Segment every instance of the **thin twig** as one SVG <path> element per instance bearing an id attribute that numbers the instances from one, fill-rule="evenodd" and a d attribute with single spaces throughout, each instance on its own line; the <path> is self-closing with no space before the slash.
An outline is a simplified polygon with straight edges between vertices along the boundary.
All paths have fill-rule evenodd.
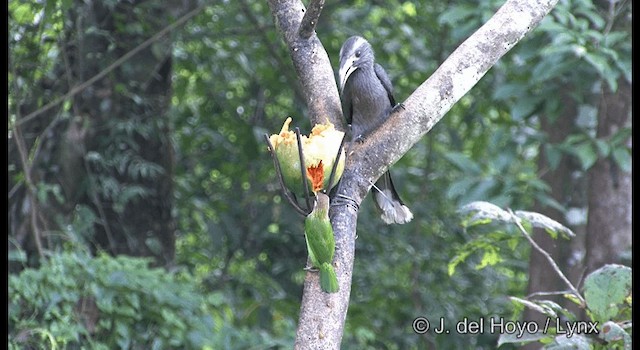
<path id="1" fill-rule="evenodd" d="M 56 99 L 35 111 L 27 115 L 23 118 L 16 120 L 15 125 L 20 125 L 29 121 L 80 92 L 104 77 L 118 67 L 141 51 L 160 39 L 165 35 L 195 16 L 205 8 L 207 4 L 203 3 L 202 5 L 184 15 L 175 22 L 169 25 L 144 42 L 122 56 L 105 69 L 83 83 L 76 86 L 64 95 Z"/>
<path id="2" fill-rule="evenodd" d="M 603 31 L 604 36 L 608 35 L 613 26 L 614 21 L 615 17 L 615 9 L 616 3 L 619 1 L 615 0 L 609 0 L 609 4 L 607 16 L 607 22 L 604 30 Z"/>
<path id="3" fill-rule="evenodd" d="M 329 179 L 328 185 L 326 186 L 329 188 L 324 191 L 327 192 L 332 188 L 334 179 L 338 164 L 340 161 L 345 140 L 344 134 L 338 149 L 338 152 L 333 164 Z"/>
<path id="4" fill-rule="evenodd" d="M 313 35 L 325 2 L 324 0 L 312 0 L 306 10 L 304 17 L 302 18 L 298 32 L 298 34 L 301 38 L 306 39 L 310 38 L 312 34 Z"/>
<path id="5" fill-rule="evenodd" d="M 27 193 L 31 206 L 30 216 L 31 220 L 32 231 L 37 250 L 40 258 L 44 258 L 44 253 L 41 238 L 41 232 L 38 223 L 38 204 L 35 195 L 35 186 L 32 179 L 31 169 L 32 169 L 29 163 L 27 155 L 26 145 L 22 136 L 22 133 L 18 125 L 14 125 L 13 129 L 14 139 L 17 146 L 24 173 L 24 180 L 26 184 Z"/>
<path id="6" fill-rule="evenodd" d="M 274 148 L 269 139 L 268 135 L 264 133 L 264 137 L 268 146 L 268 150 L 271 155 L 280 185 L 283 193 L 285 197 L 296 211 L 302 215 L 307 216 L 310 212 L 303 210 L 293 197 L 291 193 L 287 188 L 284 182 L 280 165 Z"/>
<path id="7" fill-rule="evenodd" d="M 99 198 L 96 190 L 97 184 L 96 184 L 88 161 L 86 157 L 84 157 L 84 165 L 90 184 L 88 191 L 91 199 L 96 207 L 99 216 L 106 235 L 110 250 L 113 252 L 117 252 L 117 245 L 109 224 L 103 205 Z"/>
<path id="8" fill-rule="evenodd" d="M 311 211 L 312 206 L 311 205 L 311 201 L 309 195 L 309 190 L 307 177 L 306 166 L 304 159 L 303 150 L 301 142 L 301 138 L 300 131 L 299 127 L 296 127 L 295 130 L 297 141 L 298 151 L 299 155 L 300 167 L 301 174 L 303 185 L 303 192 L 305 200 L 307 207 Z"/>
<path id="9" fill-rule="evenodd" d="M 576 296 L 580 302 L 582 306 L 586 305 L 585 301 L 576 288 L 568 279 L 563 273 L 558 266 L 551 256 L 534 241 L 522 225 L 520 220 L 509 207 L 508 211 L 512 218 L 514 222 L 524 236 L 536 250 L 544 256 L 550 264 L 554 270 L 569 288 L 572 294 Z"/>
<path id="10" fill-rule="evenodd" d="M 51 121 L 37 137 L 33 147 L 33 153 L 32 159 L 37 160 L 39 156 L 41 150 L 44 143 L 44 139 L 48 133 L 63 120 L 60 118 L 53 118 Z M 62 48 L 61 55 L 65 68 L 65 73 L 64 75 L 67 79 L 68 88 L 69 87 L 73 86 L 72 71 L 69 61 L 68 55 L 66 50 Z M 75 103 L 71 103 L 72 107 L 74 108 L 74 112 L 75 116 L 79 116 L 80 114 Z M 63 43 L 59 43 L 60 47 L 63 47 Z M 17 118 L 17 120 L 21 120 L 21 118 Z"/>
<path id="11" fill-rule="evenodd" d="M 26 186 L 26 194 L 31 206 L 30 217 L 32 232 L 38 253 L 40 258 L 44 260 L 44 251 L 41 239 L 42 233 L 38 224 L 38 219 L 40 216 L 38 210 L 38 203 L 36 199 L 36 191 L 32 176 L 32 167 L 29 160 L 26 144 L 20 126 L 15 123 L 12 128 L 13 132 L 13 137 L 17 147 L 24 174 L 24 182 Z M 20 118 L 20 108 L 17 108 L 16 115 Z M 12 66 L 12 72 L 15 76 L 15 66 Z"/>
<path id="12" fill-rule="evenodd" d="M 525 297 L 528 299 L 529 299 L 536 296 L 547 296 L 560 295 L 571 294 L 574 292 L 570 290 L 567 291 L 562 291 L 542 292 L 535 292 L 530 294 Z"/>

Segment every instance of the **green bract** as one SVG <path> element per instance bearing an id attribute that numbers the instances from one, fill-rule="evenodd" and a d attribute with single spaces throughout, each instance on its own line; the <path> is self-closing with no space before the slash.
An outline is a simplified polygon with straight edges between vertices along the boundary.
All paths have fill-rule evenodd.
<path id="1" fill-rule="evenodd" d="M 338 150 L 344 136 L 343 132 L 337 131 L 332 123 L 328 122 L 324 124 L 315 124 L 309 136 L 301 135 L 301 142 L 308 179 L 309 191 L 316 192 L 322 189 L 330 189 L 338 182 L 344 169 L 345 154 L 342 150 L 333 183 L 329 186 L 328 182 L 334 162 L 338 154 Z M 285 121 L 280 133 L 271 135 L 270 140 L 280 164 L 283 178 L 286 186 L 293 192 L 299 195 L 303 194 L 303 186 L 296 135 L 294 131 L 288 130 L 292 120 L 289 116 Z M 319 177 L 313 176 L 309 173 L 319 174 Z M 319 172 L 312 171 L 316 168 Z"/>

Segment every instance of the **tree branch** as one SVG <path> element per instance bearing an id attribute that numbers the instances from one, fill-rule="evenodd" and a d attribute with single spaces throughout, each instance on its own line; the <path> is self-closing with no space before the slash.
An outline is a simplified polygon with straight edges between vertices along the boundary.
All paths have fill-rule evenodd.
<path id="1" fill-rule="evenodd" d="M 300 35 L 300 27 L 306 10 L 300 0 L 269 0 L 269 5 L 276 24 L 288 48 L 305 97 L 305 101 L 309 109 L 309 118 L 313 124 L 326 122 L 327 119 L 335 125 L 337 130 L 344 130 L 343 126 L 341 106 L 335 76 L 328 56 L 318 37 L 313 32 L 307 39 Z"/>
<path id="2" fill-rule="evenodd" d="M 350 294 L 355 248 L 357 209 L 373 183 L 381 176 L 388 167 L 399 159 L 416 143 L 450 110 L 453 105 L 473 87 L 492 66 L 522 38 L 540 23 L 543 17 L 554 7 L 558 0 L 508 0 L 491 19 L 455 50 L 450 56 L 404 103 L 405 109 L 392 115 L 362 143 L 354 143 L 347 147 L 347 160 L 339 187 L 333 199 L 330 214 L 336 241 L 336 250 L 334 261 L 340 289 L 338 293 L 326 294 L 320 290 L 317 273 L 306 273 L 302 304 L 295 345 L 295 349 L 339 349 L 341 342 Z M 312 123 L 324 120 L 318 118 L 326 115 L 337 127 L 342 125 L 341 108 L 333 71 L 325 51 L 315 34 L 307 40 L 300 37 L 299 30 L 304 8 L 301 2 L 296 0 L 269 0 L 271 11 L 290 51 L 292 59 L 306 96 Z"/>
<path id="3" fill-rule="evenodd" d="M 314 32 L 322 10 L 324 6 L 325 0 L 312 0 L 309 5 L 301 22 L 298 34 L 301 38 L 305 39 L 309 39 Z"/>
<path id="4" fill-rule="evenodd" d="M 28 159 L 28 154 L 25 142 L 19 125 L 14 125 L 13 130 L 14 137 L 18 150 L 23 169 L 26 188 L 30 206 L 30 215 L 32 232 L 38 253 L 42 260 L 44 257 L 44 251 L 41 239 L 42 233 L 38 223 L 40 217 L 40 206 L 37 199 L 36 187 L 32 178 L 32 167 Z"/>

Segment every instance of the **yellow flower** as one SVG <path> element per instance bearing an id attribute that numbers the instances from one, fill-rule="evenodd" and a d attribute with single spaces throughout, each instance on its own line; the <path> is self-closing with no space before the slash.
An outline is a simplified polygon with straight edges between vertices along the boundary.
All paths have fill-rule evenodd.
<path id="1" fill-rule="evenodd" d="M 334 183 L 329 186 L 328 181 L 344 133 L 336 130 L 333 124 L 328 122 L 324 124 L 315 124 L 309 136 L 301 135 L 301 141 L 309 187 L 308 191 L 317 192 L 323 189 L 328 190 L 337 183 L 344 169 L 345 154 L 342 150 L 334 178 Z M 299 195 L 303 194 L 303 184 L 301 176 L 298 150 L 295 132 L 288 129 L 292 120 L 290 116 L 285 121 L 280 133 L 271 135 L 270 140 L 280 164 L 285 185 L 293 192 Z"/>

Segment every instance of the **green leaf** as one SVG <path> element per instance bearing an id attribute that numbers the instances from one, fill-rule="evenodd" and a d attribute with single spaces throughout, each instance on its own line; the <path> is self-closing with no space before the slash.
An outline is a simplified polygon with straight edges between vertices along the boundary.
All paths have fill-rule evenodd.
<path id="1" fill-rule="evenodd" d="M 610 154 L 611 148 L 609 144 L 605 141 L 601 139 L 596 139 L 595 141 L 595 145 L 597 149 L 598 153 L 599 156 L 605 158 Z"/>
<path id="2" fill-rule="evenodd" d="M 471 187 L 477 182 L 474 178 L 468 177 L 464 177 L 459 180 L 451 183 L 446 193 L 447 198 L 452 199 L 458 198 L 458 197 L 463 195 L 468 192 Z"/>
<path id="3" fill-rule="evenodd" d="M 623 340 L 625 350 L 632 350 L 632 341 L 631 337 L 625 330 L 625 329 L 615 322 L 611 321 L 606 321 L 602 326 L 600 330 L 601 338 L 608 342 L 613 342 Z"/>
<path id="4" fill-rule="evenodd" d="M 477 9 L 469 6 L 459 5 L 457 6 L 453 6 L 448 9 L 441 14 L 438 18 L 439 24 L 444 25 L 451 25 L 455 26 L 461 23 L 466 22 L 466 19 L 473 16 Z"/>
<path id="5" fill-rule="evenodd" d="M 566 27 L 553 20 L 550 16 L 546 16 L 540 23 L 537 29 L 543 31 L 549 32 L 551 34 L 555 34 L 559 32 L 563 32 L 566 31 Z"/>
<path id="6" fill-rule="evenodd" d="M 628 173 L 630 173 L 632 169 L 632 159 L 631 155 L 627 149 L 623 148 L 616 148 L 613 152 L 613 157 L 617 165 L 624 171 Z"/>
<path id="7" fill-rule="evenodd" d="M 449 152 L 445 154 L 445 158 L 450 162 L 457 167 L 462 171 L 468 173 L 468 175 L 481 174 L 481 167 L 468 156 L 462 153 L 456 152 Z"/>
<path id="8" fill-rule="evenodd" d="M 522 304 L 528 308 L 546 316 L 554 318 L 558 316 L 554 308 L 545 303 L 542 303 L 547 301 L 543 301 L 535 300 L 532 301 L 515 297 L 509 297 L 510 300 L 516 303 Z"/>
<path id="9" fill-rule="evenodd" d="M 561 212 L 565 211 L 566 209 L 564 206 L 555 199 L 548 195 L 544 193 L 535 193 L 534 195 L 535 199 L 545 206 L 548 206 L 557 210 Z"/>
<path id="10" fill-rule="evenodd" d="M 597 160 L 597 154 L 594 149 L 593 145 L 589 142 L 586 142 L 574 145 L 574 149 L 572 151 L 573 154 L 577 156 L 580 161 L 582 169 L 586 171 L 593 166 L 593 165 Z"/>
<path id="11" fill-rule="evenodd" d="M 16 6 L 15 7 L 11 6 L 11 17 L 15 20 L 17 24 L 24 25 L 33 23 L 34 17 L 36 13 L 36 9 L 33 8 L 30 3 L 23 3 Z"/>
<path id="12" fill-rule="evenodd" d="M 563 295 L 566 299 L 570 301 L 579 306 L 583 305 L 582 304 L 582 302 L 576 295 L 569 293 Z"/>
<path id="13" fill-rule="evenodd" d="M 554 78 L 559 76 L 563 76 L 567 72 L 569 72 L 576 69 L 576 59 L 563 58 L 557 62 L 554 61 L 550 62 L 542 62 L 534 67 L 531 74 L 531 83 L 543 83 Z"/>
<path id="14" fill-rule="evenodd" d="M 527 96 L 526 98 L 522 98 L 515 102 L 511 109 L 511 114 L 513 119 L 517 121 L 521 121 L 525 118 L 532 114 L 540 102 L 539 98 L 532 96 Z"/>
<path id="15" fill-rule="evenodd" d="M 608 62 L 607 58 L 597 54 L 586 52 L 584 58 L 602 77 L 606 76 L 610 72 L 611 68 Z"/>
<path id="16" fill-rule="evenodd" d="M 416 16 L 417 12 L 416 11 L 416 6 L 411 2 L 407 1 L 402 4 L 402 9 L 405 14 L 411 17 L 412 17 Z"/>
<path id="17" fill-rule="evenodd" d="M 591 340 L 584 336 L 580 334 L 576 335 L 575 334 L 570 337 L 566 335 L 555 336 L 553 343 L 547 345 L 542 349 L 549 350 L 591 350 Z"/>
<path id="18" fill-rule="evenodd" d="M 604 78 L 608 85 L 611 91 L 614 93 L 617 91 L 618 85 L 618 78 L 619 74 L 616 72 L 611 72 L 613 73 L 604 75 Z"/>
<path id="19" fill-rule="evenodd" d="M 574 237 L 575 235 L 571 230 L 563 225 L 552 219 L 542 214 L 536 212 L 522 211 L 516 211 L 514 214 L 524 220 L 528 221 L 531 225 L 535 227 L 542 228 L 548 231 L 551 231 L 552 235 L 558 233 L 562 233 L 569 237 Z"/>
<path id="20" fill-rule="evenodd" d="M 552 170 L 556 170 L 558 166 L 562 157 L 562 153 L 561 152 L 557 147 L 552 144 L 546 143 L 544 146 L 545 154 L 547 162 Z"/>
<path id="21" fill-rule="evenodd" d="M 514 332 L 512 333 L 501 333 L 498 339 L 497 344 L 498 348 L 503 344 L 524 344 L 541 340 L 550 336 L 541 332 L 531 333 L 525 332 L 521 334 L 518 332 Z"/>
<path id="22" fill-rule="evenodd" d="M 629 33 L 621 31 L 615 31 L 607 34 L 604 38 L 604 45 L 607 47 L 612 47 L 617 44 L 624 41 L 628 40 L 629 36 Z"/>
<path id="23" fill-rule="evenodd" d="M 469 220 L 470 225 L 478 221 L 493 220 L 505 222 L 511 221 L 511 216 L 508 212 L 493 204 L 488 202 L 480 201 L 476 201 L 467 204 L 459 208 L 458 213 L 464 215 L 473 214 Z"/>
<path id="24" fill-rule="evenodd" d="M 25 251 L 13 249 L 8 251 L 8 261 L 18 262 L 22 262 L 23 263 L 27 261 L 27 256 Z"/>
<path id="25" fill-rule="evenodd" d="M 492 247 L 487 249 L 486 249 L 480 262 L 475 268 L 477 269 L 475 270 L 480 270 L 488 266 L 493 266 L 499 263 L 503 260 L 498 252 L 500 251 L 496 247 Z"/>
<path id="26" fill-rule="evenodd" d="M 470 191 L 463 196 L 460 201 L 465 202 L 484 198 L 488 198 L 493 192 L 497 190 L 498 183 L 496 179 L 492 177 L 490 177 L 478 182 L 476 186 L 472 187 Z M 498 198 L 494 197 L 494 201 Z"/>
<path id="27" fill-rule="evenodd" d="M 613 264 L 609 264 L 593 272 L 585 279 L 584 288 L 584 297 L 588 308 L 593 315 L 595 320 L 602 322 L 608 321 L 613 319 L 621 312 L 621 308 L 627 298 L 631 293 L 632 269 L 626 266 Z"/>
<path id="28" fill-rule="evenodd" d="M 592 24 L 594 28 L 598 29 L 602 29 L 606 22 L 602 15 L 596 12 L 592 4 L 588 7 L 584 6 L 582 3 L 581 6 L 577 8 L 576 13 L 581 15 L 587 17 Z"/>
<path id="29" fill-rule="evenodd" d="M 527 93 L 527 86 L 519 83 L 507 83 L 499 86 L 494 90 L 493 95 L 493 99 L 500 100 L 509 101 L 511 98 L 523 96 Z"/>
<path id="30" fill-rule="evenodd" d="M 450 262 L 448 263 L 447 268 L 448 275 L 451 276 L 455 273 L 455 268 L 456 270 L 457 265 L 465 261 L 468 256 L 470 256 L 472 252 L 471 250 L 463 250 L 452 258 Z"/>
<path id="31" fill-rule="evenodd" d="M 632 131 L 630 127 L 624 127 L 619 130 L 610 138 L 610 142 L 612 146 L 617 147 L 625 143 L 631 135 Z"/>

